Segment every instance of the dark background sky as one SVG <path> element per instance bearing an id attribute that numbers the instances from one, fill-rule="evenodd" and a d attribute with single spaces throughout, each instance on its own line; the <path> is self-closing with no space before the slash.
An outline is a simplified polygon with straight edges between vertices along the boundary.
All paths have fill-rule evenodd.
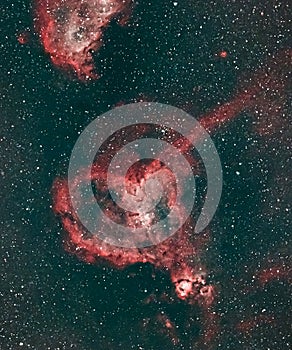
<path id="1" fill-rule="evenodd" d="M 182 341 L 181 349 L 188 349 L 189 331 L 183 330 L 189 307 L 178 302 L 171 306 L 161 303 L 146 307 L 142 301 L 153 291 L 170 290 L 171 284 L 168 276 L 158 271 L 154 280 L 151 266 L 134 266 L 120 272 L 107 266 L 89 266 L 67 254 L 62 247 L 62 229 L 51 209 L 51 185 L 57 175 L 66 174 L 70 153 L 80 131 L 92 120 L 121 101 L 132 102 L 142 97 L 148 100 L 171 104 L 186 109 L 198 117 L 221 103 L 230 100 L 239 87 L 244 77 L 247 81 L 266 59 L 280 50 L 288 48 L 291 41 L 291 12 L 286 1 L 193 1 L 179 0 L 176 7 L 172 1 L 140 1 L 135 8 L 129 26 L 121 27 L 113 21 L 105 33 L 105 45 L 95 57 L 97 70 L 103 74 L 100 80 L 86 84 L 70 79 L 52 65 L 33 32 L 32 3 L 26 1 L 2 1 L 0 7 L 0 101 L 1 113 L 0 136 L 1 221 L 0 268 L 0 349 L 140 349 L 172 349 L 171 343 L 153 326 L 150 331 L 144 331 L 139 322 L 144 318 L 154 318 L 158 310 L 165 310 L 177 322 Z M 278 128 L 271 137 L 261 137 L 252 130 L 252 115 L 243 112 L 236 120 L 215 134 L 214 139 L 221 158 L 224 174 L 224 188 L 222 200 L 212 226 L 212 250 L 209 261 L 213 280 L 222 287 L 218 309 L 222 316 L 222 332 L 219 343 L 223 349 L 289 349 L 288 329 L 289 319 L 289 293 L 287 280 L 273 283 L 263 290 L 254 286 L 249 279 L 260 267 L 285 263 L 289 253 L 289 202 L 287 161 L 289 156 L 286 126 Z M 253 319 L 264 309 L 276 316 L 282 326 L 266 325 L 251 334 L 235 332 L 235 325 L 241 318 Z M 29 43 L 22 45 L 18 42 L 17 36 L 30 29 Z M 224 49 L 228 54 L 225 59 L 217 56 Z M 252 290 L 248 295 L 240 294 L 245 287 Z"/>

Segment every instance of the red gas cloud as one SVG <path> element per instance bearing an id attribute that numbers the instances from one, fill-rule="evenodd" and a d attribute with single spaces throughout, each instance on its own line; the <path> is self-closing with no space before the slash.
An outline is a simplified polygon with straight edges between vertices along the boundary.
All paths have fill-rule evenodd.
<path id="1" fill-rule="evenodd" d="M 131 12 L 132 0 L 90 0 L 86 1 L 72 0 L 39 0 L 35 2 L 35 28 L 39 36 L 45 51 L 49 54 L 53 64 L 70 72 L 74 72 L 80 80 L 97 79 L 99 74 L 94 70 L 94 65 L 92 53 L 98 50 L 102 45 L 103 32 L 113 18 L 116 18 L 122 24 L 126 22 Z"/>
<path id="2" fill-rule="evenodd" d="M 95 235 L 88 232 L 83 226 L 73 208 L 70 197 L 67 179 L 58 177 L 53 184 L 53 210 L 60 218 L 67 235 L 65 242 L 65 248 L 87 263 L 95 263 L 101 260 L 105 260 L 118 269 L 137 263 L 151 263 L 155 268 L 164 270 L 168 272 L 172 283 L 175 298 L 190 305 L 196 305 L 203 310 L 203 331 L 201 337 L 196 344 L 197 348 L 216 349 L 216 338 L 219 334 L 218 315 L 213 311 L 218 297 L 217 288 L 208 281 L 209 272 L 204 259 L 205 252 L 210 242 L 211 232 L 206 230 L 198 235 L 194 235 L 195 220 L 192 215 L 173 236 L 156 245 L 153 237 L 153 245 L 145 248 L 126 248 L 109 245 Z M 200 118 L 200 122 L 209 133 L 215 132 L 219 128 L 227 125 L 242 112 L 247 112 L 254 116 L 258 133 L 262 135 L 262 121 L 256 111 L 260 108 L 268 113 L 264 106 L 272 101 L 275 93 L 284 100 L 288 79 L 287 71 L 291 57 L 291 51 L 285 51 L 275 57 L 245 82 L 241 83 L 236 94 L 230 101 L 205 114 Z M 106 188 L 107 164 L 115 150 L 122 145 L 111 145 L 101 157 L 97 158 L 91 169 L 81 169 L 77 182 L 95 181 L 97 197 L 101 202 L 107 200 L 102 195 Z M 171 178 L 171 173 L 163 164 L 154 160 L 143 163 L 142 168 L 136 167 L 132 168 L 126 180 L 128 190 L 134 192 L 142 188 L 142 182 L 148 178 L 162 174 L 164 178 Z M 282 278 L 287 279 L 288 275 L 281 267 L 275 266 L 257 272 L 257 282 L 261 287 L 273 280 Z M 199 174 L 198 160 L 190 157 L 189 151 L 190 145 L 186 140 L 178 137 L 170 137 L 169 143 L 177 147 L 191 162 L 195 174 Z M 158 314 L 157 319 L 163 323 L 165 332 L 170 334 L 174 344 L 178 343 L 175 327 L 171 320 L 165 315 Z M 271 323 L 271 317 L 247 320 L 234 327 L 241 332 L 250 331 L 259 321 L 264 324 Z M 127 138 L 144 136 L 153 131 L 142 125 L 140 129 L 128 133 Z M 171 207 L 175 190 L 171 188 L 165 192 L 164 210 Z M 119 218 L 124 220 L 123 224 L 130 225 L 132 218 L 124 215 Z M 114 206 L 106 205 L 111 211 L 113 218 L 119 216 Z M 74 61 L 79 72 L 82 66 L 79 61 Z M 122 180 L 117 172 L 116 177 L 117 184 Z M 271 116 L 272 120 L 277 117 L 271 109 Z M 52 56 L 56 59 L 56 52 L 52 51 Z M 180 211 L 176 218 L 180 219 Z M 42 35 L 48 35 L 46 30 Z M 55 45 L 61 45 L 58 41 Z"/>

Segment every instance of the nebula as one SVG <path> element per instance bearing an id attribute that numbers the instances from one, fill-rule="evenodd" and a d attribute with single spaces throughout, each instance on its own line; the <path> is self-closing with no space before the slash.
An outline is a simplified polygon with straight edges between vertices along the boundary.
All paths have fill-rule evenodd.
<path id="1" fill-rule="evenodd" d="M 204 310 L 202 318 L 203 330 L 199 339 L 195 344 L 200 347 L 215 349 L 219 326 L 218 317 L 214 312 L 214 307 L 218 299 L 217 287 L 208 281 L 209 270 L 204 257 L 210 243 L 211 235 L 210 229 L 206 229 L 199 234 L 194 234 L 195 220 L 196 215 L 191 215 L 188 219 L 174 235 L 157 244 L 154 237 L 150 238 L 152 245 L 142 248 L 126 248 L 110 245 L 86 230 L 80 221 L 71 203 L 67 178 L 56 178 L 53 187 L 53 210 L 60 218 L 67 235 L 65 242 L 66 250 L 86 262 L 92 264 L 102 261 L 106 261 L 116 268 L 123 268 L 136 263 L 148 263 L 169 273 L 174 292 L 172 297 L 185 303 Z M 111 143 L 112 147 L 105 146 L 101 153 L 96 157 L 91 169 L 81 169 L 77 182 L 92 181 L 96 200 L 108 211 L 108 215 L 113 219 L 124 225 L 152 225 L 153 221 L 158 220 L 171 209 L 177 192 L 171 172 L 164 164 L 154 159 L 149 159 L 134 165 L 130 168 L 125 181 L 127 190 L 135 196 L 135 202 L 139 205 L 139 195 L 145 195 L 143 184 L 148 180 L 153 178 L 159 181 L 164 191 L 163 201 L 160 205 L 160 211 L 146 217 L 142 215 L 134 216 L 120 211 L 109 195 L 106 181 L 108 165 L 116 151 L 123 146 L 123 142 L 129 142 L 139 138 L 154 135 L 159 138 L 163 137 L 159 128 L 154 130 L 146 124 L 138 128 L 129 130 L 126 137 L 126 141 L 120 137 L 115 137 L 116 143 Z M 275 93 L 285 99 L 288 77 L 287 73 L 291 56 L 290 52 L 285 51 L 276 56 L 272 63 L 269 61 L 245 83 L 239 84 L 238 91 L 230 101 L 203 115 L 200 119 L 200 123 L 210 134 L 225 126 L 245 111 L 255 116 L 255 127 L 258 133 L 262 135 L 262 120 L 258 121 L 258 116 L 256 112 L 260 107 L 264 114 L 266 103 L 271 104 Z M 203 171 L 195 154 L 190 151 L 190 145 L 188 141 L 176 134 L 170 134 L 166 138 L 171 145 L 176 145 L 191 165 L 195 175 Z M 264 285 L 277 278 L 288 278 L 288 269 L 265 267 L 256 277 L 258 285 Z M 175 345 L 178 341 L 175 331 L 175 327 L 167 316 L 159 314 L 156 319 L 164 325 Z M 253 327 L 258 321 L 252 319 L 237 326 L 237 330 L 242 332 Z M 122 180 L 118 172 L 114 176 L 114 190 L 119 191 L 119 185 Z M 261 317 L 259 323 L 270 322 L 270 317 Z M 181 216 L 184 208 L 182 206 L 176 215 L 178 221 Z M 280 64 L 274 64 L 276 59 Z M 77 186 L 76 190 L 77 196 L 79 190 Z M 276 129 L 277 123 L 272 128 Z"/>
<path id="2" fill-rule="evenodd" d="M 125 0 L 121 1 L 113 0 L 90 0 L 86 1 L 70 0 L 40 0 L 35 2 L 35 27 L 45 51 L 49 54 L 54 65 L 76 75 L 80 80 L 85 81 L 91 79 L 97 79 L 99 76 L 94 67 L 93 52 L 98 51 L 102 45 L 103 32 L 110 22 L 114 18 L 122 23 L 126 22 L 131 12 L 131 0 Z"/>

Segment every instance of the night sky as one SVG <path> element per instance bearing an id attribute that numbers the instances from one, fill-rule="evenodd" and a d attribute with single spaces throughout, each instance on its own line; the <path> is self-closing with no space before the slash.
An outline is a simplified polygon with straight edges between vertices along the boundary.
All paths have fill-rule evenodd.
<path id="1" fill-rule="evenodd" d="M 205 325 L 196 320 L 202 311 L 178 299 L 170 301 L 158 296 L 172 294 L 172 284 L 168 273 L 154 268 L 151 264 L 134 264 L 120 271 L 103 261 L 90 265 L 65 251 L 63 245 L 65 234 L 60 221 L 52 209 L 52 184 L 57 176 L 66 176 L 72 149 L 80 133 L 94 118 L 117 105 L 142 101 L 154 101 L 179 107 L 199 119 L 233 98 L 239 92 L 262 81 L 263 88 L 252 107 L 244 110 L 213 133 L 212 137 L 221 159 L 223 174 L 223 191 L 220 205 L 210 225 L 211 241 L 206 255 L 210 280 L 217 290 L 215 312 L 219 321 L 218 333 L 211 345 L 204 345 L 202 349 L 258 350 L 291 349 L 291 261 L 290 214 L 291 190 L 291 82 L 291 7 L 288 1 L 223 1 L 157 0 L 136 2 L 127 24 L 121 26 L 114 18 L 104 31 L 103 46 L 94 55 L 95 67 L 101 78 L 84 83 L 53 64 L 34 30 L 33 1 L 6 1 L 0 3 L 0 105 L 1 109 L 0 144 L 1 213 L 0 276 L 0 349 L 77 349 L 81 350 L 142 349 L 148 350 L 197 349 L 194 345 Z M 179 342 L 173 342 L 160 315 L 166 315 L 175 325 Z M 264 79 L 271 66 L 271 82 Z M 155 301 L 147 302 L 151 295 Z"/>

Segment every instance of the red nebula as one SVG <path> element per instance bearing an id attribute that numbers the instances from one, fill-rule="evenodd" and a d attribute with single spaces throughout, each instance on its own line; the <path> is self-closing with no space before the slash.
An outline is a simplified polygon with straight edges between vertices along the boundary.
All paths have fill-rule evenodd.
<path id="1" fill-rule="evenodd" d="M 220 52 L 219 55 L 221 58 L 226 58 L 228 55 L 227 51 L 224 50 Z"/>
<path id="2" fill-rule="evenodd" d="M 203 326 L 204 330 L 197 343 L 198 348 L 214 349 L 219 326 L 218 315 L 214 312 L 214 308 L 218 294 L 214 285 L 209 284 L 208 278 L 209 272 L 204 258 L 204 254 L 210 242 L 211 235 L 208 229 L 198 235 L 194 235 L 195 219 L 192 215 L 175 234 L 161 243 L 156 244 L 153 237 L 153 245 L 143 248 L 126 248 L 109 245 L 102 240 L 86 231 L 75 212 L 71 203 L 67 179 L 58 177 L 53 184 L 53 210 L 60 218 L 67 235 L 65 243 L 65 248 L 87 263 L 95 263 L 104 259 L 116 268 L 123 268 L 136 263 L 149 263 L 158 269 L 162 269 L 168 272 L 173 285 L 174 297 L 190 305 L 196 305 L 204 310 L 203 315 Z M 285 52 L 273 59 L 281 62 L 281 66 L 269 62 L 249 80 L 248 86 L 243 86 L 232 100 L 216 108 L 200 118 L 200 123 L 211 133 L 231 121 L 243 111 L 247 111 L 252 114 L 277 91 L 278 96 L 283 96 L 288 81 L 286 72 L 289 65 L 291 53 Z M 107 165 L 114 153 L 123 144 L 119 143 L 106 148 L 101 157 L 96 158 L 91 169 L 80 169 L 78 181 L 92 179 L 97 193 L 96 199 L 100 201 L 107 200 L 106 191 L 106 179 Z M 155 160 L 148 160 L 140 168 L 135 166 L 130 169 L 126 179 L 128 192 L 136 193 L 142 190 L 142 182 L 150 177 L 155 177 L 160 174 L 171 181 L 172 176 L 168 168 Z M 190 146 L 187 140 L 172 135 L 169 142 L 180 150 L 192 163 L 192 167 L 195 174 L 200 171 L 197 159 L 189 154 Z M 279 267 L 274 267 L 267 270 L 262 270 L 258 275 L 257 279 L 260 285 L 264 285 L 270 280 L 280 278 L 287 278 L 288 274 Z M 178 341 L 172 321 L 165 315 L 158 314 L 157 318 L 164 324 L 165 332 L 169 333 L 175 345 Z M 164 209 L 171 208 L 175 191 L 175 187 L 170 187 L 165 193 Z M 150 132 L 147 125 L 128 133 L 128 140 L 134 137 L 138 138 Z M 244 332 L 256 326 L 258 320 L 250 320 L 237 325 L 237 329 Z M 118 209 L 107 204 L 112 210 L 110 214 L 118 218 Z M 131 224 L 132 217 L 123 216 L 124 224 Z M 272 322 L 270 318 L 261 318 L 260 323 Z M 117 185 L 122 180 L 117 172 L 116 177 Z M 178 221 L 180 216 L 178 211 L 177 215 Z M 137 221 L 143 221 L 141 217 Z"/>
<path id="3" fill-rule="evenodd" d="M 102 258 L 106 260 L 116 267 L 121 268 L 136 263 L 151 263 L 156 267 L 170 271 L 177 295 L 180 299 L 195 302 L 211 304 L 213 297 L 213 287 L 206 285 L 206 269 L 198 258 L 194 261 L 195 257 L 199 257 L 206 247 L 209 237 L 208 230 L 196 238 L 191 235 L 195 224 L 192 216 L 185 222 L 175 235 L 156 245 L 157 237 L 150 237 L 152 246 L 143 248 L 127 248 L 113 246 L 104 242 L 95 235 L 88 233 L 81 224 L 71 204 L 69 190 L 67 181 L 63 179 L 56 179 L 53 189 L 54 197 L 54 211 L 61 216 L 63 226 L 70 236 L 65 247 L 88 263 L 93 263 Z M 159 181 L 165 191 L 158 210 L 151 215 L 124 212 L 108 197 L 108 188 L 106 184 L 108 165 L 112 157 L 125 141 L 120 137 L 115 138 L 123 141 L 119 144 L 119 140 L 111 149 L 104 147 L 109 151 L 96 159 L 91 170 L 85 170 L 80 173 L 78 180 L 86 181 L 91 180 L 95 187 L 96 198 L 113 221 L 131 227 L 152 225 L 156 220 L 160 220 L 172 207 L 176 198 L 176 185 L 171 172 L 163 163 L 154 159 L 146 159 L 131 166 L 126 177 L 126 191 L 131 193 L 139 206 L 140 195 L 145 195 L 143 186 L 147 180 L 154 178 Z M 128 131 L 127 141 L 146 135 L 154 131 L 146 124 Z M 179 136 L 166 133 L 163 137 L 171 140 L 173 145 L 177 143 L 183 144 Z M 120 184 L 123 180 L 117 172 L 113 189 L 118 192 Z M 178 222 L 184 209 L 182 205 L 174 216 Z M 197 163 L 193 162 L 191 166 L 195 167 Z M 188 146 L 188 142 L 183 142 Z M 190 156 L 186 153 L 186 157 Z"/>
<path id="4" fill-rule="evenodd" d="M 22 45 L 24 45 L 28 43 L 29 43 L 30 39 L 30 33 L 29 31 L 25 31 L 21 33 L 17 36 L 17 38 L 18 42 Z"/>
<path id="5" fill-rule="evenodd" d="M 35 2 L 35 9 L 36 17 L 35 26 L 45 50 L 50 56 L 53 64 L 66 70 L 73 71 L 80 80 L 97 79 L 98 75 L 94 70 L 94 65 L 92 53 L 101 47 L 103 32 L 113 18 L 120 20 L 120 23 L 125 23 L 129 17 L 131 6 L 131 0 L 125 0 L 121 1 L 115 0 L 110 0 L 106 1 L 96 0 L 81 1 L 77 0 L 40 0 Z"/>

